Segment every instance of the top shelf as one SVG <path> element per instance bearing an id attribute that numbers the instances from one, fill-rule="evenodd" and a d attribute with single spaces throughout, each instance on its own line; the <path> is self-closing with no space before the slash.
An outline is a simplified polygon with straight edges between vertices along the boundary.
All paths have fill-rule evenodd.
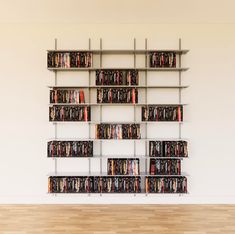
<path id="1" fill-rule="evenodd" d="M 112 49 L 98 50 L 78 50 L 73 49 L 71 50 L 46 50 L 49 52 L 89 52 L 95 54 L 130 54 L 144 54 L 154 52 L 173 52 L 177 54 L 185 54 L 189 52 L 189 50 L 171 50 L 173 49 L 167 50 L 156 49 L 140 50 L 133 50 L 135 49 L 127 50 L 116 50 Z"/>

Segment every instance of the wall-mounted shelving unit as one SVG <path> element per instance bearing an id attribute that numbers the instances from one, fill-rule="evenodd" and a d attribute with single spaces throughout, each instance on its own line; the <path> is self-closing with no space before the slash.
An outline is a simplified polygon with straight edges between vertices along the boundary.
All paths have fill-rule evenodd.
<path id="1" fill-rule="evenodd" d="M 48 54 L 59 53 L 64 54 L 75 53 L 88 53 L 92 55 L 98 55 L 99 59 L 99 66 L 93 67 L 91 62 L 91 67 L 48 67 L 48 70 L 54 72 L 54 85 L 47 87 L 51 90 L 67 90 L 82 89 L 87 90 L 88 94 L 86 99 L 87 103 L 50 103 L 48 107 L 63 107 L 67 108 L 74 107 L 86 107 L 99 109 L 99 120 L 94 121 L 91 114 L 91 121 L 51 121 L 54 125 L 54 138 L 47 143 L 54 141 L 56 142 L 65 141 L 59 147 L 59 153 L 63 150 L 69 150 L 63 144 L 69 141 L 77 142 L 80 141 L 90 141 L 99 144 L 99 154 L 93 154 L 89 156 L 79 155 L 74 157 L 67 153 L 68 156 L 53 156 L 47 155 L 54 160 L 54 171 L 49 174 L 49 193 L 55 194 L 60 193 L 99 193 L 102 195 L 104 193 L 144 193 L 147 195 L 150 193 L 167 193 L 182 194 L 187 193 L 187 180 L 186 175 L 181 173 L 177 175 L 169 173 L 161 175 L 152 173 L 150 166 L 150 159 L 156 159 L 157 162 L 163 160 L 167 163 L 166 168 L 171 168 L 171 161 L 177 159 L 182 160 L 188 157 L 187 153 L 182 157 L 181 150 L 187 151 L 187 139 L 182 139 L 182 128 L 183 120 L 165 121 L 142 121 L 137 120 L 137 109 L 150 106 L 163 107 L 183 107 L 187 105 L 182 103 L 182 90 L 189 87 L 186 85 L 182 85 L 182 72 L 186 72 L 188 69 L 181 66 L 181 56 L 187 54 L 190 50 L 181 50 L 181 39 L 179 39 L 179 49 L 168 50 L 148 49 L 147 38 L 145 41 L 145 49 L 142 50 L 136 49 L 136 41 L 134 38 L 134 49 L 124 50 L 103 49 L 102 40 L 100 38 L 100 48 L 96 50 L 91 49 L 91 40 L 89 39 L 89 46 L 88 50 L 57 50 L 57 39 L 55 39 L 55 49 L 46 51 Z M 144 90 L 144 103 L 95 103 L 92 101 L 92 94 L 91 90 L 102 89 L 104 88 L 114 89 L 119 88 L 133 88 L 139 90 Z M 115 125 L 130 124 L 137 124 L 144 128 L 144 135 L 139 139 L 98 139 L 93 136 L 91 131 L 94 126 L 100 124 L 111 124 Z M 115 70 L 122 71 L 134 70 L 145 73 L 141 78 L 143 84 L 131 85 L 92 85 L 92 73 L 102 70 L 105 71 L 111 71 Z M 124 159 L 125 157 L 129 159 L 134 159 L 138 158 L 142 160 L 145 169 L 137 175 L 132 174 L 114 175 L 110 175 L 103 171 L 102 160 L 106 160 L 114 158 L 119 158 Z M 122 121 L 103 121 L 103 113 L 102 109 L 106 106 L 122 106 L 133 107 L 133 121 L 124 122 Z M 89 133 L 87 138 L 68 138 L 64 139 L 58 138 L 58 124 L 73 123 L 88 124 Z M 87 173 L 72 172 L 60 173 L 57 168 L 57 159 L 72 159 L 87 158 L 89 161 L 89 167 Z M 151 103 L 148 102 L 148 89 L 171 89 L 178 90 L 178 99 L 176 104 Z M 103 141 L 128 141 L 133 142 L 134 151 L 133 155 L 107 155 L 103 154 Z M 157 124 L 178 124 L 178 138 L 152 138 L 148 137 L 148 125 Z M 58 72 L 88 72 L 88 84 L 84 85 L 64 86 L 58 85 L 57 78 Z M 148 85 L 148 72 L 178 72 L 178 85 Z M 167 151 L 170 156 L 158 156 L 150 155 L 149 141 L 177 143 L 176 149 L 178 153 L 178 157 L 174 157 Z M 133 67 L 124 68 L 116 67 L 103 67 L 103 55 L 129 55 L 133 56 Z M 164 56 L 170 56 L 169 53 L 177 55 L 177 66 L 167 67 L 150 67 L 150 53 L 160 53 Z M 92 158 L 100 160 L 100 172 L 91 172 L 91 162 Z M 136 67 L 136 55 L 144 56 L 145 67 Z M 144 142 L 145 146 L 145 154 L 137 154 L 136 148 L 138 142 Z M 53 143 L 51 148 L 48 147 L 48 155 L 54 148 Z M 158 183 L 161 187 L 156 187 Z"/>

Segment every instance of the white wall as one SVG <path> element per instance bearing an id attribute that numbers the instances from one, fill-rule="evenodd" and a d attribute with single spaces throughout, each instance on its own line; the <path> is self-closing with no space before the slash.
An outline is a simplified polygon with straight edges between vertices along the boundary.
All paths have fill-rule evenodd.
<path id="1" fill-rule="evenodd" d="M 65 203 L 69 202 L 80 203 L 124 202 L 137 203 L 168 203 L 174 202 L 181 203 L 216 202 L 220 203 L 235 202 L 235 188 L 233 184 L 235 159 L 234 138 L 235 127 L 234 122 L 235 113 L 234 108 L 234 93 L 235 83 L 234 79 L 235 30 L 234 25 L 202 25 L 198 24 L 174 25 L 159 25 L 155 24 L 147 25 L 110 25 L 46 24 L 1 24 L 0 60 L 1 94 L 1 119 L 0 126 L 1 132 L 0 185 L 0 203 L 7 203 L 15 202 L 24 203 Z M 92 39 L 92 48 L 98 48 L 100 37 L 103 37 L 103 48 L 132 48 L 134 36 L 137 40 L 137 48 L 144 48 L 144 37 L 149 38 L 149 48 L 178 48 L 178 38 L 182 37 L 182 47 L 191 51 L 183 58 L 183 66 L 190 67 L 190 70 L 183 74 L 183 83 L 191 86 L 183 94 L 184 103 L 190 103 L 186 110 L 186 123 L 183 127 L 183 137 L 189 138 L 190 144 L 190 158 L 184 160 L 183 170 L 189 174 L 189 195 L 180 196 L 158 195 L 139 195 L 135 197 L 128 195 L 105 195 L 101 198 L 97 195 L 61 196 L 54 197 L 47 194 L 47 174 L 53 170 L 53 161 L 46 158 L 46 141 L 53 136 L 53 127 L 48 121 L 48 85 L 53 83 L 53 73 L 46 69 L 46 50 L 54 48 L 54 37 L 58 37 L 58 48 L 86 48 L 88 37 Z M 76 159 L 77 165 L 70 161 L 59 162 L 59 167 L 74 170 L 84 161 Z M 157 80 L 161 78 L 160 74 L 155 73 L 156 77 L 151 78 Z M 76 134 L 74 129 L 68 133 L 72 135 Z M 67 72 L 65 79 L 72 79 Z M 167 134 L 163 129 L 159 134 Z M 77 79 L 80 73 L 76 73 Z"/>
<path id="2" fill-rule="evenodd" d="M 0 203 L 152 203 L 235 203 L 234 173 L 235 156 L 235 148 L 233 148 L 235 127 L 234 121 L 235 113 L 234 109 L 235 71 L 235 41 L 235 20 L 231 10 L 234 3 L 230 1 L 223 1 L 231 4 L 218 5 L 216 1 L 212 12 L 208 13 L 211 1 L 206 2 L 202 11 L 199 3 L 187 3 L 182 0 L 178 10 L 182 9 L 183 3 L 187 5 L 187 12 L 177 18 L 177 8 L 167 18 L 165 14 L 157 14 L 171 6 L 158 1 L 152 1 L 142 14 L 142 3 L 135 8 L 139 13 L 128 16 L 128 11 L 124 11 L 124 20 L 115 13 L 113 19 L 110 15 L 98 14 L 95 10 L 99 7 L 91 8 L 96 14 L 89 21 L 79 8 L 75 18 L 75 6 L 72 14 L 62 14 L 62 5 L 50 15 L 50 5 L 27 4 L 25 0 L 23 7 L 17 7 L 17 1 L 8 1 L 1 7 L 0 28 L 0 91 L 1 97 L 0 102 L 2 110 L 0 120 Z M 183 127 L 182 136 L 190 140 L 189 158 L 183 161 L 183 171 L 189 174 L 188 181 L 189 194 L 181 196 L 175 195 L 139 195 L 135 197 L 131 195 L 90 195 L 64 195 L 52 196 L 47 194 L 47 174 L 53 170 L 54 162 L 46 157 L 46 141 L 53 136 L 53 125 L 48 122 L 48 85 L 53 84 L 53 73 L 46 70 L 46 49 L 54 49 L 54 38 L 58 38 L 58 49 L 87 48 L 89 37 L 92 42 L 92 48 L 99 48 L 99 38 L 103 38 L 103 49 L 115 48 L 128 49 L 133 47 L 133 38 L 137 38 L 137 48 L 144 48 L 144 39 L 148 38 L 149 48 L 178 48 L 178 37 L 182 37 L 182 47 L 191 51 L 183 58 L 183 66 L 191 68 L 183 76 L 183 84 L 191 86 L 183 92 L 183 102 L 190 104 L 186 109 L 186 123 Z M 87 162 L 83 159 L 59 160 L 59 169 L 68 170 L 84 169 Z M 65 74 L 60 78 L 60 82 L 67 82 L 74 83 L 83 78 L 80 73 Z M 148 78 L 155 84 L 163 78 L 167 85 L 169 81 L 176 81 L 177 77 L 166 77 L 166 74 L 156 73 Z M 162 135 L 175 133 L 174 126 L 167 127 L 165 124 L 161 130 L 156 127 L 150 134 Z M 84 134 L 72 126 L 66 125 L 66 129 L 60 129 L 61 135 L 71 135 Z M 100 22 L 108 22 L 111 24 L 93 24 L 96 20 Z M 165 102 L 163 95 L 155 102 Z M 218 24 L 198 24 L 202 22 L 215 22 Z M 133 22 L 136 24 L 117 24 L 121 22 Z M 163 22 L 176 22 L 179 24 L 163 24 Z M 121 10 L 121 6 L 116 4 L 117 12 Z M 123 149 L 131 152 L 127 144 Z M 157 92 L 150 97 L 159 97 Z M 91 21 L 92 24 L 78 24 Z M 66 6 L 67 12 L 73 8 Z M 131 9 L 131 2 L 126 9 Z M 152 14 L 148 14 L 148 10 L 152 10 Z M 168 97 L 174 97 L 171 92 Z M 89 8 L 86 3 L 84 9 Z M 140 24 L 142 22 L 150 24 Z M 162 24 L 152 24 L 158 22 Z"/>

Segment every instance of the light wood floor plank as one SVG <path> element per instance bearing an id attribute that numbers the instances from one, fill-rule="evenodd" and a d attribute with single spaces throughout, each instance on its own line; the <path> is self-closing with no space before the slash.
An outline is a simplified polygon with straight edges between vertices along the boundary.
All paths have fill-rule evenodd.
<path id="1" fill-rule="evenodd" d="M 37 234 L 41 233 L 52 234 L 124 234 L 132 233 L 143 234 L 152 234 L 156 233 L 161 234 L 215 234 L 219 233 L 226 234 L 235 234 L 235 206 L 231 205 L 16 205 L 0 205 L 0 234 Z"/>

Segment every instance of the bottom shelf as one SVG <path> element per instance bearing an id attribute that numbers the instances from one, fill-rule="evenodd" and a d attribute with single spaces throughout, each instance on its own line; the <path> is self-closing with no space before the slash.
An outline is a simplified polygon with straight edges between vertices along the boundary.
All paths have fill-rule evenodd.
<path id="1" fill-rule="evenodd" d="M 70 194 L 81 193 L 108 193 L 112 194 L 117 193 L 119 194 L 124 193 L 135 193 L 133 194 L 142 193 L 175 194 L 180 194 L 187 193 L 187 178 L 184 176 L 160 177 L 150 176 L 146 176 L 144 181 L 141 180 L 141 176 L 63 176 L 50 176 L 48 179 L 48 193 L 52 193 L 56 194 L 61 193 L 65 194 L 72 193 Z"/>
<path id="2" fill-rule="evenodd" d="M 141 190 L 143 191 L 136 193 L 138 192 L 48 192 L 48 194 L 53 195 L 67 195 L 71 194 L 76 195 L 104 195 L 108 194 L 112 195 L 117 194 L 124 195 L 122 194 L 131 195 L 149 195 L 182 195 L 186 195 L 190 193 L 186 192 L 173 192 L 157 193 L 152 192 L 148 193 L 147 194 L 145 190 Z"/>

